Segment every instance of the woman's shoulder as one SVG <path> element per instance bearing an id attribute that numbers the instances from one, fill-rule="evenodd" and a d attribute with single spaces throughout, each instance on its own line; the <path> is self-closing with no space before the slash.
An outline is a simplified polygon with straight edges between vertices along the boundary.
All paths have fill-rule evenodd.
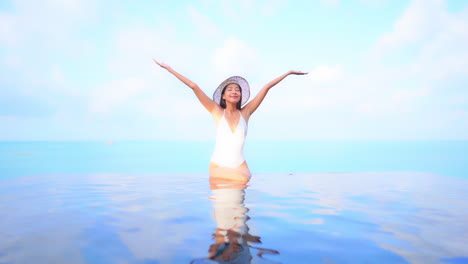
<path id="1" fill-rule="evenodd" d="M 249 114 L 248 109 L 244 108 L 243 107 L 240 111 L 241 114 L 243 118 L 247 123 L 248 121 L 250 116 L 250 112 Z"/>
<path id="2" fill-rule="evenodd" d="M 212 115 L 216 122 L 220 120 L 222 118 L 224 111 L 224 109 L 220 106 L 217 104 L 216 105 L 214 108 L 211 112 Z"/>

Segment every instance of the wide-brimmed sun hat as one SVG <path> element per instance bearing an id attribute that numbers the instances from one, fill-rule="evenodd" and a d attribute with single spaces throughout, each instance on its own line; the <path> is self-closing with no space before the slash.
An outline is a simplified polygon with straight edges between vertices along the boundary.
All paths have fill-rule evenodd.
<path id="1" fill-rule="evenodd" d="M 248 100 L 250 96 L 250 88 L 248 82 L 243 78 L 239 76 L 233 76 L 228 78 L 220 84 L 214 92 L 213 97 L 214 102 L 218 103 L 219 104 L 220 102 L 222 90 L 229 84 L 234 83 L 239 85 L 241 89 L 242 93 L 242 98 L 241 105 L 244 105 Z"/>

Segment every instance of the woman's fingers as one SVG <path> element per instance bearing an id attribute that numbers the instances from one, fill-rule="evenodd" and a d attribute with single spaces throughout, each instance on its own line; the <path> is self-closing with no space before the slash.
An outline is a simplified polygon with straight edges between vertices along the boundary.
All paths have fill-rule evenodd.
<path id="1" fill-rule="evenodd" d="M 290 71 L 291 74 L 300 75 L 304 75 L 309 73 L 307 72 L 305 72 L 292 70 L 293 71 Z"/>
<path id="2" fill-rule="evenodd" d="M 304 75 L 309 73 L 307 72 L 297 71 L 293 72 L 298 75 Z"/>
<path id="3" fill-rule="evenodd" d="M 155 59 L 153 57 L 153 61 L 158 65 L 161 67 L 165 68 L 168 66 L 163 63 L 159 62 Z"/>

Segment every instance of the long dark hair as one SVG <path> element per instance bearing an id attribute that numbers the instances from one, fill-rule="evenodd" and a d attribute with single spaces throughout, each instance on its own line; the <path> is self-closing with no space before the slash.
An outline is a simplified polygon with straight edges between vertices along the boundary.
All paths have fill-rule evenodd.
<path id="1" fill-rule="evenodd" d="M 226 103 L 225 99 L 222 98 L 224 94 L 226 89 L 229 84 L 227 84 L 223 89 L 221 93 L 219 105 L 224 109 L 226 108 Z M 242 88 L 239 86 L 241 85 L 235 84 L 239 87 L 240 91 L 240 99 L 238 103 L 236 104 L 236 108 L 239 110 L 241 110 L 242 100 Z"/>

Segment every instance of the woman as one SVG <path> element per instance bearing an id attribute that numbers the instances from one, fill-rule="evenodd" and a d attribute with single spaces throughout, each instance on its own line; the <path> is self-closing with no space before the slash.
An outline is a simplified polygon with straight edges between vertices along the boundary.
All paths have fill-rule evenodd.
<path id="1" fill-rule="evenodd" d="M 251 174 L 243 155 L 243 148 L 247 131 L 247 124 L 250 117 L 259 106 L 270 89 L 290 74 L 299 75 L 308 74 L 300 71 L 290 71 L 282 75 L 265 85 L 254 99 L 242 107 L 247 101 L 250 95 L 250 89 L 248 83 L 244 78 L 237 76 L 230 77 L 221 83 L 215 91 L 212 100 L 200 89 L 198 85 L 174 70 L 166 64 L 157 61 L 153 59 L 155 63 L 168 71 L 192 89 L 202 104 L 213 116 L 215 120 L 217 128 L 215 150 L 211 159 L 209 168 L 210 174 L 210 179 L 224 179 L 233 181 L 244 184 L 250 180 Z"/>

